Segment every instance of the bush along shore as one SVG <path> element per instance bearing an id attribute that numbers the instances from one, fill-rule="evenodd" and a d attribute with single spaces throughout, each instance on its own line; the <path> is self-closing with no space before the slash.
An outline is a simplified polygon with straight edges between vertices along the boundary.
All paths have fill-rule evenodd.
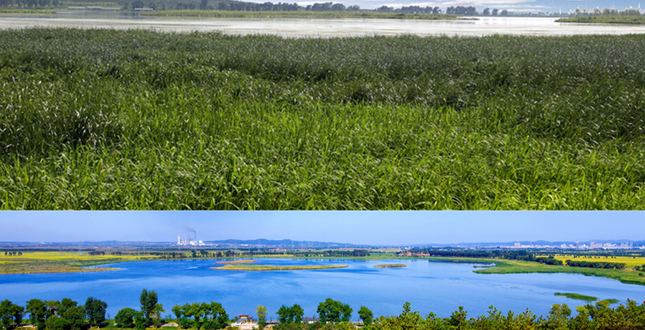
<path id="1" fill-rule="evenodd" d="M 270 326 L 277 330 L 316 329 L 354 329 L 358 327 L 369 330 L 438 329 L 571 329 L 579 330 L 598 329 L 641 329 L 645 327 L 645 304 L 639 305 L 631 299 L 615 308 L 608 307 L 613 302 L 605 300 L 577 307 L 576 316 L 566 304 L 554 304 L 547 316 L 537 316 L 529 310 L 516 314 L 511 311 L 505 314 L 491 306 L 487 314 L 477 317 L 468 317 L 467 311 L 460 307 L 448 317 L 440 317 L 431 312 L 425 317 L 412 310 L 409 303 L 404 304 L 402 313 L 398 316 L 376 317 L 368 307 L 362 305 L 357 312 L 360 322 L 350 322 L 354 309 L 347 304 L 328 298 L 319 304 L 316 311 L 318 318 L 313 323 L 303 322 L 304 310 L 298 303 L 291 306 L 283 305 L 274 313 L 279 317 L 277 322 L 267 322 L 268 309 L 260 304 L 257 308 L 257 318 L 251 324 L 260 329 Z M 112 321 L 106 319 L 107 302 L 91 297 L 82 305 L 66 297 L 60 301 L 32 299 L 27 302 L 26 308 L 5 299 L 0 304 L 0 328 L 5 329 L 14 329 L 32 325 L 41 330 L 85 330 L 94 327 L 147 329 L 146 328 L 169 328 L 214 330 L 219 329 L 237 329 L 239 319 L 230 318 L 222 304 L 215 302 L 198 302 L 181 305 L 176 304 L 171 310 L 175 318 L 160 315 L 165 311 L 155 291 L 143 289 L 140 295 L 140 311 L 128 307 L 120 309 Z"/>
<path id="2" fill-rule="evenodd" d="M 179 34 L 137 30 L 45 29 L 0 30 L 0 209 L 510 209 L 643 209 L 645 174 L 645 114 L 645 35 L 550 37 L 489 36 L 480 38 L 420 37 L 411 36 L 311 39 L 288 39 L 272 36 L 229 36 L 216 33 Z"/>

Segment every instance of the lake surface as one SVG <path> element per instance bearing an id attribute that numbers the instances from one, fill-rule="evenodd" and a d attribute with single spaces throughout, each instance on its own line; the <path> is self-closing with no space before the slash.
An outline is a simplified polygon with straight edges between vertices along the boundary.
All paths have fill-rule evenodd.
<path id="1" fill-rule="evenodd" d="M 628 298 L 640 302 L 645 301 L 645 286 L 624 284 L 610 279 L 572 274 L 521 274 L 487 275 L 473 273 L 473 264 L 438 262 L 423 260 L 396 260 L 380 261 L 260 259 L 257 264 L 285 265 L 348 264 L 349 268 L 322 270 L 279 271 L 252 272 L 213 270 L 209 267 L 220 266 L 213 260 L 164 261 L 148 261 L 111 264 L 122 269 L 115 271 L 57 274 L 0 275 L 0 300 L 7 299 L 24 306 L 29 299 L 56 300 L 68 297 L 82 304 L 91 296 L 107 302 L 109 316 L 114 317 L 119 309 L 126 307 L 139 309 L 139 296 L 143 288 L 156 291 L 168 315 L 175 304 L 216 301 L 222 303 L 230 317 L 243 313 L 255 315 L 257 305 L 267 305 L 271 317 L 276 320 L 275 313 L 281 305 L 301 304 L 307 316 L 314 316 L 318 303 L 330 298 L 349 304 L 353 309 L 352 320 L 358 320 L 357 310 L 363 305 L 371 309 L 375 315 L 399 315 L 406 300 L 410 302 L 412 309 L 426 316 L 430 311 L 445 318 L 463 305 L 471 317 L 487 314 L 488 306 L 493 305 L 505 313 L 509 310 L 520 312 L 529 309 L 536 314 L 545 316 L 553 303 L 566 303 L 574 310 L 573 306 L 584 305 L 582 301 L 553 296 L 555 292 L 571 292 L 594 296 L 600 299 L 616 298 L 623 304 Z M 375 264 L 404 263 L 407 268 L 374 268 Z"/>
<path id="2" fill-rule="evenodd" d="M 554 22 L 558 18 L 522 17 L 480 17 L 475 20 L 432 20 L 364 19 L 242 19 L 220 18 L 176 18 L 144 17 L 128 13 L 107 13 L 79 12 L 69 11 L 51 15 L 30 15 L 0 14 L 0 29 L 35 27 L 69 27 L 126 29 L 139 28 L 170 32 L 213 31 L 220 31 L 227 34 L 243 35 L 254 34 L 271 34 L 289 37 L 322 37 L 413 34 L 423 36 L 447 35 L 452 36 L 481 36 L 497 34 L 532 35 L 632 34 L 637 33 L 645 33 L 645 26 L 559 23 Z"/>

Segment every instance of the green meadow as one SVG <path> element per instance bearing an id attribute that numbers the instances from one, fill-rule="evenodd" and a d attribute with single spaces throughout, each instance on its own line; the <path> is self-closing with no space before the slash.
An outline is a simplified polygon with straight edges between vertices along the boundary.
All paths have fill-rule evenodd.
<path id="1" fill-rule="evenodd" d="M 0 209 L 642 209 L 644 204 L 645 36 L 519 37 L 515 36 L 465 37 L 378 37 L 289 39 L 273 36 L 230 36 L 217 33 L 160 33 L 144 30 L 47 29 L 0 30 Z"/>

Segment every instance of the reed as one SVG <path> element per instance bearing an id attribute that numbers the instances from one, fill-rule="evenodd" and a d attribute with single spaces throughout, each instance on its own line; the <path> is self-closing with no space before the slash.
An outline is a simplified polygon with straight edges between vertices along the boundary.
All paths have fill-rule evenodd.
<path id="1" fill-rule="evenodd" d="M 217 33 L 174 34 L 140 30 L 46 29 L 0 30 L 0 209 L 643 209 L 645 175 L 645 112 L 645 35 L 608 36 L 540 37 L 495 36 L 478 38 L 422 37 L 409 36 L 313 39 L 289 39 L 272 36 L 229 36 Z"/>

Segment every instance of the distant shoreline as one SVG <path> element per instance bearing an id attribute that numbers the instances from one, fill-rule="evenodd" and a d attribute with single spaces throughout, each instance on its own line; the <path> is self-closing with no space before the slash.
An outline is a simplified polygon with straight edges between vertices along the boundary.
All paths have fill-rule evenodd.
<path id="1" fill-rule="evenodd" d="M 202 17 L 225 18 L 293 18 L 316 19 L 351 18 L 382 19 L 405 19 L 428 20 L 461 20 L 465 19 L 458 16 L 450 14 L 405 13 L 360 11 L 245 11 L 211 10 L 167 10 L 163 11 L 142 14 L 143 16 L 166 17 Z M 471 18 L 466 20 L 473 20 Z"/>
<path id="2" fill-rule="evenodd" d="M 120 270 L 121 268 L 117 267 L 95 268 L 81 268 L 69 266 L 31 266 L 27 267 L 21 267 L 14 270 L 10 268 L 0 273 L 0 275 L 27 274 L 34 274 L 57 273 L 71 273 L 94 272 L 109 271 Z"/>

